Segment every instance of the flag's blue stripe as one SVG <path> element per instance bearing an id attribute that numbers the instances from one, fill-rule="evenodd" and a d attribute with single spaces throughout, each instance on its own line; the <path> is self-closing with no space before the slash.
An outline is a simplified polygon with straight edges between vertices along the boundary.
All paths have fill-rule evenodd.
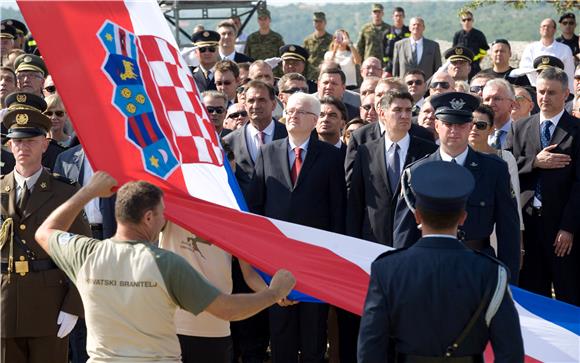
<path id="1" fill-rule="evenodd" d="M 238 183 L 227 161 L 227 157 L 224 156 L 224 165 L 226 169 L 228 176 L 228 182 L 231 189 L 235 197 L 239 207 L 243 211 L 248 211 L 248 208 Z M 307 295 L 295 290 L 292 290 L 288 297 L 291 300 L 299 301 L 304 302 L 316 302 L 318 303 L 323 302 L 311 296 Z M 270 279 L 271 281 L 271 276 L 257 269 L 256 270 L 269 285 Z"/>
<path id="2" fill-rule="evenodd" d="M 523 307 L 532 313 L 575 334 L 580 336 L 580 308 L 557 300 L 555 300 L 539 295 L 523 290 L 514 286 L 510 286 L 515 300 Z"/>

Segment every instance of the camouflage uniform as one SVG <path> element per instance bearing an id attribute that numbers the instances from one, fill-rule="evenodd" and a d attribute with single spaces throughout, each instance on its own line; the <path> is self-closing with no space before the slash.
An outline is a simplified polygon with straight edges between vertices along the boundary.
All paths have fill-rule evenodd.
<path id="1" fill-rule="evenodd" d="M 370 57 L 375 57 L 382 61 L 384 52 L 383 51 L 383 38 L 384 34 L 391 26 L 383 22 L 378 26 L 376 26 L 372 23 L 365 24 L 361 30 L 357 44 L 357 48 L 364 60 Z"/>
<path id="2" fill-rule="evenodd" d="M 318 77 L 318 68 L 324 59 L 324 55 L 328 50 L 333 38 L 332 35 L 327 32 L 321 37 L 317 37 L 315 32 L 307 36 L 304 40 L 304 47 L 309 53 L 308 64 L 309 62 L 309 73 L 307 76 L 308 79 L 316 80 Z"/>
<path id="3" fill-rule="evenodd" d="M 268 34 L 262 35 L 257 31 L 249 35 L 246 44 L 246 55 L 257 60 L 260 59 L 262 60 L 273 57 L 279 57 L 279 48 L 284 45 L 283 37 L 278 33 L 271 30 Z"/>
<path id="4" fill-rule="evenodd" d="M 387 30 L 384 34 L 383 39 L 383 46 L 384 52 L 382 60 L 385 67 L 388 72 L 392 73 L 393 64 L 392 63 L 393 58 L 393 54 L 396 42 L 402 39 L 410 37 L 410 29 L 406 26 L 404 24 L 399 34 L 396 33 L 396 28 L 393 26 Z"/>

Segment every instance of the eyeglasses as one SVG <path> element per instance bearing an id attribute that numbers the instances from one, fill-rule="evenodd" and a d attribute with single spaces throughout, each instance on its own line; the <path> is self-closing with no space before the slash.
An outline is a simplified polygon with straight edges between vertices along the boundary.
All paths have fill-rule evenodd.
<path id="1" fill-rule="evenodd" d="M 471 18 L 464 18 L 460 20 L 463 22 L 468 22 L 474 20 Z"/>
<path id="2" fill-rule="evenodd" d="M 360 108 L 361 108 L 368 112 L 369 111 L 373 108 L 373 105 L 372 104 L 368 104 L 366 105 L 361 105 Z"/>
<path id="3" fill-rule="evenodd" d="M 483 100 L 484 103 L 496 102 L 500 102 L 505 100 L 509 100 L 508 98 L 496 97 L 488 97 L 484 99 Z"/>
<path id="4" fill-rule="evenodd" d="M 580 81 L 580 75 L 575 75 L 574 78 L 574 80 Z"/>
<path id="5" fill-rule="evenodd" d="M 22 80 L 26 78 L 31 78 L 44 79 L 44 76 L 41 74 L 37 72 L 19 72 L 17 75 L 17 79 L 20 80 Z"/>
<path id="6" fill-rule="evenodd" d="M 305 93 L 309 92 L 307 88 L 302 88 L 294 87 L 296 88 L 292 88 L 285 90 L 281 91 L 282 93 L 287 94 L 292 94 L 300 92 Z"/>
<path id="7" fill-rule="evenodd" d="M 308 111 L 302 110 L 292 109 L 288 109 L 284 112 L 288 115 L 292 115 L 294 114 L 300 116 L 304 116 L 308 114 L 313 115 L 319 117 L 316 114 Z"/>
<path id="8" fill-rule="evenodd" d="M 237 118 L 241 116 L 242 117 L 247 117 L 248 115 L 249 114 L 245 111 L 238 111 L 240 112 L 235 112 L 228 115 L 227 117 L 230 118 Z"/>
<path id="9" fill-rule="evenodd" d="M 450 87 L 450 83 L 445 81 L 440 81 L 442 82 L 433 82 L 430 84 L 430 88 L 437 88 L 439 87 L 445 89 L 449 89 Z"/>
<path id="10" fill-rule="evenodd" d="M 477 86 L 471 86 L 470 88 L 470 92 L 474 93 L 478 93 L 482 91 L 484 89 L 485 85 L 479 85 Z"/>
<path id="11" fill-rule="evenodd" d="M 217 81 L 215 82 L 216 86 L 228 86 L 232 84 L 234 82 L 230 81 Z"/>
<path id="12" fill-rule="evenodd" d="M 531 99 L 524 96 L 519 95 L 515 96 L 515 98 L 516 101 L 526 100 L 531 103 L 532 101 Z"/>
<path id="13" fill-rule="evenodd" d="M 405 83 L 409 86 L 413 85 L 417 85 L 418 86 L 423 85 L 424 82 L 421 80 L 410 80 Z"/>
<path id="14" fill-rule="evenodd" d="M 57 117 L 62 117 L 66 114 L 64 113 L 66 112 L 58 110 L 60 111 L 47 111 L 43 113 L 48 117 L 52 117 L 54 113 Z"/>
<path id="15" fill-rule="evenodd" d="M 481 130 L 481 131 L 485 130 L 489 127 L 490 123 L 486 122 L 488 121 L 478 120 L 474 120 L 473 123 L 477 130 Z"/>
<path id="16" fill-rule="evenodd" d="M 561 24 L 565 26 L 570 25 L 575 25 L 575 22 L 571 21 L 563 21 Z"/>
<path id="17" fill-rule="evenodd" d="M 44 90 L 51 94 L 56 92 L 56 87 L 54 85 L 50 86 L 44 87 Z"/>
<path id="18" fill-rule="evenodd" d="M 225 112 L 225 108 L 224 107 L 220 107 L 206 106 L 206 108 L 209 114 L 210 113 L 222 114 Z"/>
<path id="19" fill-rule="evenodd" d="M 198 48 L 199 52 L 202 53 L 206 53 L 204 52 L 208 51 L 213 53 L 216 52 L 216 47 L 214 46 L 210 46 L 206 47 L 202 47 Z"/>
<path id="20" fill-rule="evenodd" d="M 241 86 L 237 88 L 236 91 L 238 93 L 243 93 L 245 91 L 245 87 L 243 86 Z"/>

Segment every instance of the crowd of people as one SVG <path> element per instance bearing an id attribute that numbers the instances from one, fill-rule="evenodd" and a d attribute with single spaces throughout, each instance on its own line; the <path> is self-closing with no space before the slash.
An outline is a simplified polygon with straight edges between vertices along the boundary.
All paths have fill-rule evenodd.
<path id="1" fill-rule="evenodd" d="M 392 9 L 392 25 L 386 23 L 383 4 L 371 5 L 371 22 L 363 26 L 356 42 L 344 28 L 328 33 L 325 12 L 313 13 L 313 32 L 300 44 L 285 44 L 282 35 L 271 29 L 271 15 L 267 8 L 257 9 L 258 32 L 243 34 L 238 16 L 219 22 L 214 30 L 197 26 L 191 37 L 192 47 L 182 52 L 191 69 L 202 102 L 215 129 L 250 211 L 267 217 L 347 235 L 403 250 L 416 245 L 436 249 L 420 237 L 455 231 L 463 246 L 492 257 L 495 269 L 512 285 L 580 307 L 580 44 L 573 12 L 539 22 L 539 38 L 524 49 L 518 68 L 511 67 L 512 50 L 508 38 L 489 41 L 474 25 L 474 15 L 468 11 L 460 14 L 461 29 L 455 33 L 451 49 L 441 50 L 438 42 L 428 39 L 424 18 L 414 15 L 406 26 L 404 8 Z M 8 362 L 86 362 L 89 356 L 96 359 L 139 357 L 147 352 L 158 361 L 209 362 L 308 362 L 357 362 L 357 341 L 359 361 L 375 362 L 395 355 L 402 361 L 445 356 L 447 346 L 421 342 L 409 329 L 434 331 L 428 319 L 408 318 L 408 310 L 381 289 L 398 273 L 410 280 L 407 269 L 430 270 L 429 254 L 385 257 L 395 263 L 372 265 L 390 277 L 372 276 L 363 319 L 353 313 L 322 303 L 292 301 L 285 297 L 294 281 L 284 270 L 269 287 L 248 264 L 159 216 L 162 197 L 153 185 L 132 184 L 112 195 L 113 180 L 92 168 L 38 48 L 24 23 L 10 18 L 1 22 L 0 115 L 2 122 L 1 178 L 2 360 Z M 104 304 L 107 296 L 94 296 L 92 289 L 72 284 L 91 252 L 100 258 L 95 271 L 106 271 L 120 246 L 93 242 L 113 238 L 123 241 L 146 240 L 185 258 L 187 266 L 160 250 L 131 249 L 130 258 L 146 261 L 138 269 L 158 269 L 167 286 L 165 293 L 177 305 L 159 315 L 176 317 L 170 323 L 159 318 L 133 327 L 141 332 L 151 329 L 164 336 L 159 352 L 151 352 L 159 341 L 144 333 L 140 342 L 130 341 L 131 331 L 120 329 L 103 340 L 94 333 L 109 334 L 94 309 L 88 308 L 85 294 Z M 478 333 L 458 356 L 477 356 L 488 338 L 495 340 L 496 357 L 520 362 L 521 345 L 508 295 L 502 295 L 496 324 L 473 324 Z M 442 276 L 425 273 L 428 278 L 416 297 L 397 288 L 407 302 L 440 285 Z M 59 221 L 45 227 L 38 243 L 34 233 L 56 208 L 61 213 Z M 462 330 L 471 314 L 469 308 L 455 316 L 444 308 L 457 328 Z M 434 187 L 449 184 L 450 195 L 433 195 L 422 181 L 432 178 Z M 489 272 L 490 265 L 466 255 L 462 262 Z M 74 238 L 62 233 L 46 234 L 60 228 L 89 238 Z M 181 274 L 197 273 L 180 280 L 169 272 L 177 264 Z M 437 176 L 448 167 L 443 162 L 459 165 L 450 167 L 442 185 Z M 106 303 L 110 315 L 123 300 L 112 300 Z M 155 196 L 145 204 L 134 202 L 146 192 Z M 187 283 L 200 289 L 195 296 L 184 292 Z M 440 337 L 443 341 L 462 332 L 451 329 Z M 68 265 L 73 252 L 83 253 L 83 258 Z M 60 206 L 65 204 L 78 213 L 67 216 Z M 129 267 L 121 269 L 120 278 L 136 273 Z M 480 69 L 485 56 L 491 59 L 491 68 Z M 253 300 L 227 298 L 250 293 Z M 479 308 L 477 298 L 465 302 Z M 389 326 L 380 336 L 377 326 Z M 157 314 L 145 309 L 134 314 Z M 129 231 L 137 225 L 142 234 Z M 155 262 L 149 253 L 161 255 Z M 433 207 L 448 202 L 446 209 Z M 480 298 L 490 300 L 489 291 Z M 130 209 L 133 202 L 142 210 Z"/>

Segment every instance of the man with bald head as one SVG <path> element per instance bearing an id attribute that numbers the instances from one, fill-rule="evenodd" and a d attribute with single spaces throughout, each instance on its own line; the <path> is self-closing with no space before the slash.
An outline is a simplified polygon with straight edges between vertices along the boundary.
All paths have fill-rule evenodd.
<path id="1" fill-rule="evenodd" d="M 555 36 L 557 28 L 556 22 L 550 18 L 546 18 L 541 22 L 539 30 L 540 36 L 540 40 L 530 44 L 524 49 L 520 63 L 518 68 L 534 68 L 533 63 L 536 58 L 545 55 L 551 55 L 561 60 L 564 64 L 564 70 L 568 77 L 570 92 L 573 92 L 574 59 L 571 49 L 566 45 L 555 40 Z M 527 75 L 532 85 L 536 84 L 537 73 L 534 72 Z"/>
<path id="2" fill-rule="evenodd" d="M 393 56 L 393 76 L 397 77 L 405 75 L 411 69 L 419 68 L 424 72 L 427 79 L 431 77 L 441 66 L 441 54 L 439 44 L 436 42 L 423 37 L 423 33 L 425 29 L 425 25 L 424 20 L 420 17 L 415 17 L 411 19 L 409 27 L 411 33 L 411 37 L 403 39 L 396 43 Z"/>
<path id="3" fill-rule="evenodd" d="M 375 57 L 370 57 L 365 59 L 361 66 L 361 75 L 363 80 L 369 77 L 381 77 L 382 73 L 381 61 Z"/>
<path id="4" fill-rule="evenodd" d="M 454 91 L 455 87 L 455 82 L 453 78 L 446 72 L 437 72 L 432 78 L 429 84 L 429 95 L 431 96 L 435 95 Z"/>

